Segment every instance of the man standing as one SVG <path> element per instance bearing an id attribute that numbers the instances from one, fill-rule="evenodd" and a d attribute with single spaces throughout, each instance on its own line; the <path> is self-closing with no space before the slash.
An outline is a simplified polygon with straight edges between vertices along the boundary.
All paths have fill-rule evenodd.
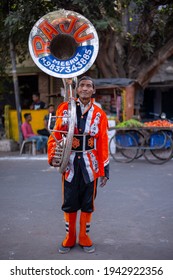
<path id="1" fill-rule="evenodd" d="M 32 98 L 33 102 L 30 107 L 31 110 L 37 110 L 46 108 L 46 106 L 45 102 L 41 101 L 40 98 L 40 94 L 41 93 L 37 92 L 33 94 L 32 93 Z"/>
<path id="2" fill-rule="evenodd" d="M 46 148 L 47 144 L 48 138 L 47 136 L 40 136 L 34 133 L 32 127 L 30 123 L 32 119 L 32 117 L 30 113 L 26 113 L 24 114 L 25 122 L 21 125 L 22 132 L 24 139 L 36 140 L 36 153 L 39 154 L 41 153 L 44 148 Z"/>
<path id="3" fill-rule="evenodd" d="M 96 105 L 94 103 L 91 97 L 95 92 L 95 86 L 93 81 L 90 77 L 84 76 L 79 81 L 77 87 L 77 94 L 80 97 L 76 99 L 76 116 L 75 133 L 73 139 L 72 150 L 66 170 L 62 176 L 63 192 L 63 196 L 62 211 L 63 209 L 66 225 L 66 236 L 59 248 L 59 253 L 67 253 L 76 243 L 76 225 L 77 213 L 80 209 L 80 226 L 78 242 L 85 252 L 90 253 L 94 252 L 95 250 L 93 243 L 88 234 L 90 229 L 90 225 L 92 214 L 94 210 L 94 200 L 96 197 L 97 181 L 100 176 L 100 186 L 103 187 L 106 183 L 109 177 L 109 164 L 108 141 L 108 124 L 107 117 L 104 111 Z M 58 107 L 56 115 L 62 117 L 57 119 L 55 126 L 55 130 L 66 130 L 68 125 L 67 118 L 68 106 L 68 102 L 64 102 Z M 48 142 L 48 161 L 50 165 L 57 167 L 57 164 L 55 156 L 55 148 L 56 144 L 54 138 L 50 135 Z M 59 140 L 61 139 L 61 132 L 54 132 L 55 137 Z"/>

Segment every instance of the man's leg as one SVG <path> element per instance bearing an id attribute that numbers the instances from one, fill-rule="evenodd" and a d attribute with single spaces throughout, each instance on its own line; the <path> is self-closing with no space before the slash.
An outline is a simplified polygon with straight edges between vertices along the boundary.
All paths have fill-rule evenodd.
<path id="1" fill-rule="evenodd" d="M 43 143 L 43 150 L 45 154 L 47 152 L 47 148 L 48 136 L 43 135 L 42 137 Z"/>
<path id="2" fill-rule="evenodd" d="M 86 185 L 85 188 L 83 195 L 83 201 L 81 209 L 80 222 L 79 242 L 79 246 L 80 244 L 86 252 L 91 253 L 95 251 L 95 248 L 92 241 L 89 236 L 90 226 L 91 221 L 92 217 L 92 213 L 94 210 L 94 200 L 96 196 L 97 182 L 97 180 L 94 181 Z"/>
<path id="3" fill-rule="evenodd" d="M 42 136 L 44 135 L 41 136 L 41 135 L 37 137 L 40 137 L 41 141 L 41 147 L 39 148 L 43 149 L 46 148 L 47 144 L 48 138 L 47 136 Z"/>
<path id="4" fill-rule="evenodd" d="M 36 150 L 37 152 L 40 151 L 42 145 L 42 141 L 41 136 L 40 136 L 34 135 L 36 136 L 32 136 L 28 138 L 31 139 L 36 140 Z"/>
<path id="5" fill-rule="evenodd" d="M 59 252 L 62 253 L 66 253 L 70 251 L 70 248 L 74 246 L 76 242 L 76 226 L 77 212 L 79 208 L 78 203 L 78 194 L 77 196 L 78 190 L 78 186 L 77 179 L 75 176 L 72 181 L 73 182 L 69 182 L 65 180 L 65 176 L 63 173 L 62 180 L 62 191 L 63 195 L 62 210 L 64 211 L 64 215 L 66 226 L 66 236 L 62 243 L 62 244 L 59 248 Z"/>
<path id="6" fill-rule="evenodd" d="M 70 251 L 70 247 L 71 248 L 75 245 L 76 241 L 76 226 L 77 212 L 69 213 L 64 212 L 65 223 L 66 227 L 66 236 L 62 243 L 62 244 L 59 248 L 59 252 L 62 253 L 66 253 Z"/>
<path id="7" fill-rule="evenodd" d="M 81 212 L 80 219 L 80 225 L 79 240 L 79 244 L 82 246 L 92 246 L 93 243 L 92 242 L 88 234 L 89 234 L 91 218 L 92 218 L 92 213 Z"/>
<path id="8" fill-rule="evenodd" d="M 94 246 L 92 241 L 89 236 L 90 224 L 92 216 L 92 213 L 81 212 L 80 219 L 80 224 L 79 241 L 79 245 L 81 245 L 86 253 L 91 253 L 95 252 L 95 246 Z"/>

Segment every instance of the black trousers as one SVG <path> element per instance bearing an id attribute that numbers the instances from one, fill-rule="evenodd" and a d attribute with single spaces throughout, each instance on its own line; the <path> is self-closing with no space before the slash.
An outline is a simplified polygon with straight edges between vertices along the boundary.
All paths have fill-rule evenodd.
<path id="1" fill-rule="evenodd" d="M 85 183 L 80 165 L 75 162 L 75 173 L 73 178 L 71 182 L 67 182 L 63 175 L 62 185 L 63 199 L 62 210 L 67 213 L 76 212 L 79 210 L 90 213 L 94 211 L 94 199 L 96 198 L 97 188 L 97 180 L 95 180 L 87 184 Z"/>

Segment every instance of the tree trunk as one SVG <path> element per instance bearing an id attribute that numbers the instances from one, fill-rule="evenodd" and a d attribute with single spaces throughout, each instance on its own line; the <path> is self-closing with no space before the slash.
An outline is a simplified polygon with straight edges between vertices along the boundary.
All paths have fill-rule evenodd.
<path id="1" fill-rule="evenodd" d="M 110 30 L 108 34 L 108 31 L 106 34 L 102 33 L 99 39 L 100 43 L 99 51 L 98 56 L 96 61 L 101 77 L 108 78 L 112 78 L 125 77 L 125 73 L 123 68 L 122 65 L 122 61 L 119 56 L 117 49 L 116 50 L 117 37 L 116 33 L 114 31 Z"/>
<path id="2" fill-rule="evenodd" d="M 143 64 L 140 64 L 140 69 L 138 76 L 137 74 L 137 79 L 136 79 L 143 88 L 146 87 L 149 82 L 154 75 L 158 70 L 161 65 L 172 55 L 173 55 L 173 38 L 170 40 L 155 54 L 153 58 L 149 63 L 143 62 Z"/>
<path id="3" fill-rule="evenodd" d="M 16 68 L 16 58 L 15 54 L 14 45 L 11 39 L 10 42 L 10 53 L 12 65 L 12 72 L 14 88 L 15 98 L 17 114 L 18 124 L 19 138 L 19 142 L 20 146 L 21 146 L 23 139 L 22 133 L 21 130 L 21 122 L 22 124 L 21 111 L 20 98 L 19 91 L 18 80 Z"/>

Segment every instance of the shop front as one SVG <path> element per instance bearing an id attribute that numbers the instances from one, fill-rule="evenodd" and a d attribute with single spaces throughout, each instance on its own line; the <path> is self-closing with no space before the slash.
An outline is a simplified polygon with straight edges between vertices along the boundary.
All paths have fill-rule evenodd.
<path id="1" fill-rule="evenodd" d="M 134 114 L 135 94 L 136 85 L 136 81 L 131 79 L 121 78 L 114 78 L 110 79 L 94 79 L 94 80 L 96 87 L 96 93 L 95 97 L 96 101 L 100 103 L 102 107 L 102 108 L 106 113 L 108 117 L 108 119 L 113 119 L 119 121 L 130 119 Z"/>

